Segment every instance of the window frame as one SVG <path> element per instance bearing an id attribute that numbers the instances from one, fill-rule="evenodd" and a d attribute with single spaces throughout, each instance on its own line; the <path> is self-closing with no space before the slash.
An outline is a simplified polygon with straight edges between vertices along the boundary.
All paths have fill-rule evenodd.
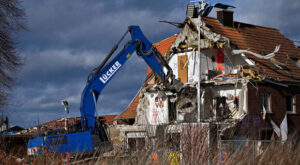
<path id="1" fill-rule="evenodd" d="M 286 96 L 286 113 L 295 113 L 296 111 L 296 100 L 294 99 L 296 99 L 295 95 L 290 95 L 292 94 Z M 288 105 L 287 98 L 287 97 L 291 97 L 291 98 L 290 101 L 291 99 L 290 105 L 291 103 L 290 107 L 293 109 L 289 110 L 287 108 L 287 103 Z"/>
<path id="2" fill-rule="evenodd" d="M 262 109 L 261 110 L 263 114 L 264 112 L 263 108 L 265 107 L 265 113 L 272 113 L 271 104 L 271 94 L 267 92 L 265 92 L 261 94 L 261 99 L 262 103 L 261 104 L 262 108 L 261 106 Z M 268 98 L 267 99 L 268 103 L 268 107 L 266 109 L 265 105 L 265 102 L 266 98 L 265 100 L 266 95 Z"/>

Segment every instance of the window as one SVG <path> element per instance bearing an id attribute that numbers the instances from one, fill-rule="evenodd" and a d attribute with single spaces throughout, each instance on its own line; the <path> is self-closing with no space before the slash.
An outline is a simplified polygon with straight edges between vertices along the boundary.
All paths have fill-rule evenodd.
<path id="1" fill-rule="evenodd" d="M 295 112 L 295 97 L 291 95 L 287 95 L 289 96 L 286 96 L 286 111 L 289 112 Z"/>
<path id="2" fill-rule="evenodd" d="M 262 112 L 265 113 L 270 113 L 271 112 L 270 101 L 270 94 L 268 93 L 263 93 L 262 96 Z"/>

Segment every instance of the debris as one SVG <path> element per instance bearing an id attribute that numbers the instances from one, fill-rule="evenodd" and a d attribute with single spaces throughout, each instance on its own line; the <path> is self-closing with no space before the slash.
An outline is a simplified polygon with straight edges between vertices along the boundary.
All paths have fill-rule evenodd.
<path id="1" fill-rule="evenodd" d="M 239 66 L 238 69 L 239 72 L 241 77 L 245 77 L 249 79 L 257 79 L 258 81 L 262 81 L 264 79 L 260 73 L 259 72 L 257 68 L 247 66 L 247 65 L 243 66 Z"/>
<path id="2" fill-rule="evenodd" d="M 273 57 L 273 58 L 270 59 L 270 62 L 278 69 L 283 70 L 287 70 L 287 68 L 286 64 L 284 64 L 280 62 Z"/>
<path id="3" fill-rule="evenodd" d="M 178 116 L 177 117 L 177 122 L 196 122 L 197 120 L 197 88 L 196 88 L 192 86 L 185 86 L 181 92 L 179 93 L 178 94 L 176 102 L 176 108 Z"/>
<path id="4" fill-rule="evenodd" d="M 262 59 L 269 59 L 273 58 L 278 51 L 279 51 L 280 47 L 280 45 L 279 45 L 277 46 L 276 46 L 274 51 L 271 53 L 266 55 L 262 55 L 252 52 L 248 50 L 232 50 L 232 54 L 236 55 L 239 54 L 245 53 L 250 54 Z"/>
<path id="5" fill-rule="evenodd" d="M 288 125 L 287 120 L 287 116 L 286 114 L 282 122 L 281 123 L 280 127 L 281 133 L 281 139 L 282 141 L 286 141 L 288 137 Z"/>
<path id="6" fill-rule="evenodd" d="M 297 67 L 300 67 L 300 59 L 299 58 L 287 56 L 289 60 L 290 59 Z"/>

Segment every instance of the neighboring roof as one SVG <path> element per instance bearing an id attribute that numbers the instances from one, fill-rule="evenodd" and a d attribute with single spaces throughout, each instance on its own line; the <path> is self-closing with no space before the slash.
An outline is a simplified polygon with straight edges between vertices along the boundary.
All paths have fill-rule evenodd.
<path id="1" fill-rule="evenodd" d="M 139 102 L 139 97 L 140 91 L 139 91 L 134 98 L 127 108 L 118 116 L 114 119 L 130 119 L 135 118 L 137 114 L 136 110 Z M 154 44 L 153 46 L 156 47 L 159 52 L 164 56 L 165 54 L 170 48 L 172 44 L 175 40 L 177 36 L 177 34 L 174 35 L 166 39 Z M 144 85 L 149 79 L 150 73 L 152 72 L 150 68 L 148 66 L 147 69 L 147 75 L 148 75 L 145 82 L 144 81 Z"/>
<path id="2" fill-rule="evenodd" d="M 238 49 L 250 49 L 250 51 L 261 54 L 267 54 L 273 52 L 277 45 L 281 45 L 279 52 L 275 54 L 275 59 L 280 62 L 287 65 L 287 70 L 280 70 L 275 67 L 270 61 L 261 59 L 251 55 L 246 54 L 248 58 L 255 61 L 255 65 L 259 67 L 264 75 L 268 77 L 278 81 L 293 82 L 300 82 L 300 70 L 292 61 L 287 58 L 287 55 L 291 57 L 300 57 L 299 49 L 297 49 L 293 42 L 280 33 L 277 29 L 253 25 L 237 22 L 233 23 L 235 28 L 225 27 L 215 18 L 205 17 L 203 20 L 211 30 L 218 34 L 222 35 L 229 38 L 232 44 L 236 45 Z"/>
<path id="3" fill-rule="evenodd" d="M 17 126 L 12 126 L 7 129 L 1 132 L 8 132 L 17 131 L 24 130 L 24 128 Z"/>
<path id="4" fill-rule="evenodd" d="M 119 116 L 115 117 L 115 119 L 130 119 L 135 118 L 137 114 L 136 110 L 139 102 L 139 98 L 140 90 L 139 91 L 129 105 Z"/>
<path id="5" fill-rule="evenodd" d="M 20 133 L 23 135 L 25 134 L 28 135 L 32 135 L 39 131 L 42 131 L 46 129 L 46 128 L 48 129 L 65 128 L 65 118 L 58 118 L 60 119 L 53 120 L 39 125 L 40 129 L 38 130 L 37 126 L 27 129 L 29 130 L 24 130 L 24 133 Z M 110 123 L 114 121 L 117 115 L 108 115 L 104 116 L 99 116 L 95 117 L 106 123 Z M 81 117 L 73 117 L 71 118 L 67 118 L 67 124 L 69 125 L 73 122 L 82 120 L 81 119 Z"/>
<path id="6" fill-rule="evenodd" d="M 115 117 L 118 115 L 108 115 L 104 116 L 99 116 L 100 120 L 106 122 L 106 123 L 110 123 L 114 121 L 115 121 Z"/>
<path id="7" fill-rule="evenodd" d="M 39 125 L 42 126 L 40 127 L 47 126 L 47 128 L 51 129 L 58 128 L 64 128 L 65 126 L 65 120 L 64 118 L 60 118 L 55 120 L 53 120 Z M 78 117 L 73 117 L 75 118 L 67 118 L 67 123 L 70 124 L 75 121 L 78 121 L 82 118 Z"/>

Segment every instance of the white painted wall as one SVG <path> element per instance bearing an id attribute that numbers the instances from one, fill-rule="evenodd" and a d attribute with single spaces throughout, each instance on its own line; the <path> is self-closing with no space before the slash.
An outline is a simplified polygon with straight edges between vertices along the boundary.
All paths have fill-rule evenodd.
<path id="1" fill-rule="evenodd" d="M 180 53 L 175 54 L 170 58 L 169 63 L 170 67 L 171 67 L 176 78 L 178 78 L 178 56 L 182 56 L 187 55 L 187 64 L 186 64 L 188 68 L 188 82 L 190 83 L 194 83 L 198 81 L 199 73 L 199 59 L 198 52 L 196 51 L 188 51 L 190 52 Z M 207 74 L 209 69 L 210 70 L 216 70 L 217 68 L 217 50 L 215 49 L 206 49 L 202 51 L 201 52 L 201 79 L 207 79 L 207 77 L 202 74 Z M 233 73 L 237 73 L 238 65 L 246 65 L 246 63 L 242 57 L 238 55 L 232 55 L 231 53 L 231 49 L 226 49 L 224 50 L 225 58 L 224 56 L 225 70 L 225 74 Z M 215 60 L 215 62 L 212 61 L 213 57 Z"/>
<path id="2" fill-rule="evenodd" d="M 170 106 L 168 104 L 169 102 L 167 97 L 164 101 L 162 98 L 158 98 L 158 93 L 145 93 L 145 96 L 146 98 L 149 102 L 149 107 L 147 111 L 146 112 L 146 119 L 148 124 L 152 125 L 167 124 L 169 121 L 169 111 L 168 107 Z"/>

